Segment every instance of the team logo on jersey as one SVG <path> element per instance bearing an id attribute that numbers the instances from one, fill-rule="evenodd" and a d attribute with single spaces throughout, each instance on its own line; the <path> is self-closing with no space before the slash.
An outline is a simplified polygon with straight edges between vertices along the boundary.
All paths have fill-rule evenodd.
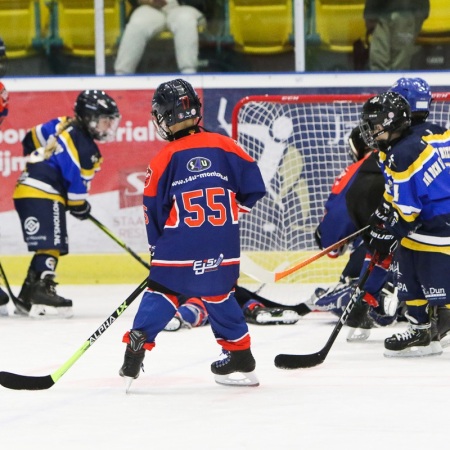
<path id="1" fill-rule="evenodd" d="M 194 261 L 193 266 L 193 268 L 195 275 L 200 275 L 209 272 L 217 270 L 224 258 L 223 254 L 219 254 L 219 258 L 216 259 L 212 258 L 204 260 L 200 260 Z"/>
<path id="2" fill-rule="evenodd" d="M 187 169 L 191 172 L 200 172 L 206 170 L 210 168 L 212 164 L 210 160 L 206 158 L 202 157 L 195 157 L 190 160 L 187 164 Z"/>
<path id="3" fill-rule="evenodd" d="M 145 179 L 144 186 L 144 188 L 147 188 L 149 186 L 151 179 L 152 175 L 152 171 L 150 167 L 147 167 Z"/>
<path id="4" fill-rule="evenodd" d="M 37 218 L 33 216 L 31 216 L 24 220 L 24 228 L 27 235 L 33 235 L 37 233 L 38 232 L 40 228 L 40 224 Z"/>

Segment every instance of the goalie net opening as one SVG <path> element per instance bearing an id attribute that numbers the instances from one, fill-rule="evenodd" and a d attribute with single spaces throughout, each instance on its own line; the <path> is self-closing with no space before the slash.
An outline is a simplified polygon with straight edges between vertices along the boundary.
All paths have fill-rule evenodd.
<path id="1" fill-rule="evenodd" d="M 349 154 L 348 138 L 353 128 L 358 124 L 362 104 L 374 94 L 310 95 L 266 95 L 245 97 L 238 102 L 232 111 L 232 137 L 258 162 L 267 190 L 266 196 L 256 204 L 251 213 L 243 216 L 241 223 L 241 250 L 263 269 L 273 271 L 285 268 L 310 257 L 320 251 L 314 240 L 314 232 L 324 213 L 324 206 L 334 181 L 347 166 L 353 162 Z M 287 277 L 284 281 L 294 283 L 336 283 L 348 259 L 348 251 L 336 260 L 325 256 Z M 448 128 L 450 124 L 450 93 L 434 93 L 429 120 Z"/>

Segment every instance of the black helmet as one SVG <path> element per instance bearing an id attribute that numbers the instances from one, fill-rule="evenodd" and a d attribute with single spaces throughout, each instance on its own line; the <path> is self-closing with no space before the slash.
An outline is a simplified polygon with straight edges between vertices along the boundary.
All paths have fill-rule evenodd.
<path id="1" fill-rule="evenodd" d="M 154 94 L 152 102 L 152 115 L 159 135 L 166 140 L 173 140 L 173 136 L 168 127 L 189 119 L 198 119 L 197 124 L 201 119 L 201 103 L 197 94 L 190 83 L 182 79 L 176 79 L 159 85 Z"/>
<path id="2" fill-rule="evenodd" d="M 360 121 L 360 129 L 362 137 L 367 146 L 384 151 L 388 148 L 393 132 L 401 132 L 410 127 L 411 123 L 411 111 L 408 101 L 401 95 L 395 92 L 389 91 L 368 99 L 363 106 Z M 388 133 L 388 139 L 378 140 L 376 138 L 384 133 Z"/>
<path id="3" fill-rule="evenodd" d="M 74 109 L 76 118 L 91 136 L 92 138 L 101 142 L 105 142 L 114 140 L 118 125 L 121 117 L 116 102 L 110 96 L 103 91 L 97 90 L 85 90 L 79 94 L 75 102 Z M 106 119 L 106 123 L 100 123 L 100 119 Z"/>

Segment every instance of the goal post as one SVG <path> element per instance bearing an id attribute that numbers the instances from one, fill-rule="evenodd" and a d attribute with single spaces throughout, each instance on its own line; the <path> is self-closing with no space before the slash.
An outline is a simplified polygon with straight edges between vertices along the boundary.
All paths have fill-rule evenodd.
<path id="1" fill-rule="evenodd" d="M 251 213 L 243 216 L 241 223 L 241 250 L 256 264 L 267 270 L 273 271 L 280 267 L 286 267 L 308 258 L 319 251 L 314 239 L 314 232 L 324 213 L 324 205 L 336 178 L 352 161 L 349 154 L 348 138 L 352 130 L 359 122 L 361 107 L 366 100 L 376 94 L 328 94 L 324 95 L 261 95 L 244 97 L 235 106 L 232 113 L 232 137 L 257 161 L 265 183 L 267 192 L 266 196 L 256 204 Z M 321 283 L 332 283 L 337 281 L 342 270 L 348 260 L 348 253 L 338 258 L 333 259 L 326 256 L 287 277 L 284 282 Z M 429 120 L 446 127 L 450 124 L 450 93 L 434 93 Z"/>

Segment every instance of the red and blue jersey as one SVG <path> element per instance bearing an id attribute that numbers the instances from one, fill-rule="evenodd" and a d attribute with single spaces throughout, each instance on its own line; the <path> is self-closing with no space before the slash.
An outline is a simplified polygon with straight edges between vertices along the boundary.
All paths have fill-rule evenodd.
<path id="1" fill-rule="evenodd" d="M 318 227 L 320 234 L 322 247 L 326 248 L 345 238 L 351 234 L 357 231 L 355 224 L 353 223 L 349 214 L 346 202 L 346 194 L 361 166 L 368 156 L 350 165 L 336 178 L 332 187 L 331 192 L 325 204 L 325 213 Z M 338 249 L 338 251 L 328 253 L 330 257 L 336 257 L 340 254 Z"/>
<path id="2" fill-rule="evenodd" d="M 230 138 L 216 133 L 198 132 L 183 137 L 167 144 L 163 149 L 149 164 L 144 191 L 144 211 L 149 245 L 152 253 L 152 266 L 149 279 L 160 284 L 173 291 L 190 296 L 212 296 L 225 294 L 231 291 L 239 276 L 240 241 L 238 216 L 240 212 L 249 212 L 256 202 L 265 195 L 265 186 L 259 169 L 255 161 Z"/>

